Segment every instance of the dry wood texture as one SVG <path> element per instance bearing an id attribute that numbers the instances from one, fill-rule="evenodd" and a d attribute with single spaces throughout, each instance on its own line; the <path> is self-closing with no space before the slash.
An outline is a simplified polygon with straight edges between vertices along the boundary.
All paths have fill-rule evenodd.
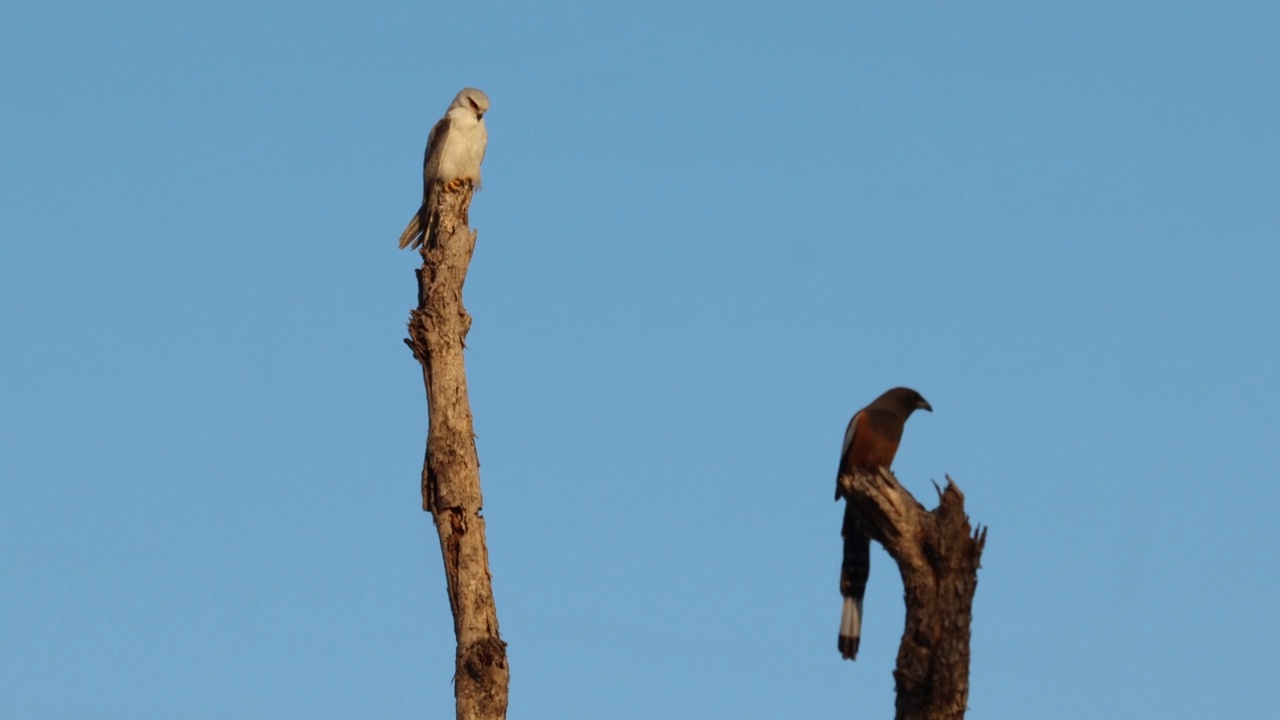
<path id="1" fill-rule="evenodd" d="M 868 534 L 883 545 L 899 566 L 904 586 L 906 622 L 894 673 L 897 693 L 896 714 L 897 720 L 957 720 L 964 717 L 967 702 L 972 604 L 987 529 L 972 530 L 964 510 L 964 495 L 949 477 L 945 489 L 939 489 L 940 505 L 930 513 L 884 468 L 839 476 L 848 501 L 861 515 Z"/>
<path id="2" fill-rule="evenodd" d="M 467 390 L 463 351 L 471 320 L 462 303 L 462 291 L 477 236 L 468 226 L 468 211 L 473 192 L 469 187 L 455 193 L 442 193 L 436 205 L 437 217 L 420 217 L 420 223 L 430 231 L 420 250 L 424 262 L 418 272 L 418 307 L 411 312 L 407 343 L 422 366 L 428 404 L 429 428 L 421 484 L 423 509 L 432 513 L 439 536 L 457 644 L 454 684 L 458 720 L 494 720 L 505 718 L 508 701 L 509 672 L 505 644 L 500 638 L 488 562 L 477 451 Z"/>

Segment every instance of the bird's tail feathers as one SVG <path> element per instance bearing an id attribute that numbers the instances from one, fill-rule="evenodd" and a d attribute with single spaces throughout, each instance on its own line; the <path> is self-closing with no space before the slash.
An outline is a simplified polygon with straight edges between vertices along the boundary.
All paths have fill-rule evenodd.
<path id="1" fill-rule="evenodd" d="M 855 660 L 859 647 L 863 602 L 862 598 L 845 597 L 843 607 L 838 642 L 838 647 L 844 659 Z"/>
<path id="2" fill-rule="evenodd" d="M 420 213 L 415 213 L 400 237 L 399 242 L 400 249 L 404 249 L 407 247 L 417 247 L 422 241 L 423 234 L 420 225 Z"/>

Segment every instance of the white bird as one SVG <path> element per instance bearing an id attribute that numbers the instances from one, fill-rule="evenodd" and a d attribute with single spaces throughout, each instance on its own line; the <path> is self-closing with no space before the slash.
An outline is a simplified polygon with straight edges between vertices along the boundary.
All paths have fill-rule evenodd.
<path id="1" fill-rule="evenodd" d="M 459 192 L 466 184 L 478 189 L 481 183 L 481 167 L 487 143 L 487 132 L 482 118 L 490 106 L 489 98 L 483 91 L 468 86 L 457 94 L 445 114 L 430 131 L 424 158 L 424 189 L 422 206 L 409 223 L 399 239 L 400 249 L 421 245 L 434 232 L 436 207 L 440 193 Z"/>

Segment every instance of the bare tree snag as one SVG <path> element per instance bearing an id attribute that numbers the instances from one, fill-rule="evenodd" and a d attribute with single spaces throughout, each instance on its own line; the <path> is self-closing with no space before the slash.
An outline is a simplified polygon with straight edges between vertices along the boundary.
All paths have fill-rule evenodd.
<path id="1" fill-rule="evenodd" d="M 457 644 L 454 685 L 458 720 L 500 720 L 507 715 L 509 676 L 505 644 L 500 637 L 488 561 L 478 459 L 466 382 L 463 352 L 471 320 L 462 303 L 462 288 L 476 242 L 476 233 L 468 225 L 468 211 L 474 189 L 466 185 L 461 192 L 441 193 L 435 207 L 422 209 L 419 221 L 428 231 L 420 250 L 424 264 L 417 270 L 418 306 L 410 314 L 408 344 L 422 366 L 429 413 L 429 429 L 421 483 L 423 510 L 431 512 L 439 536 Z"/>
<path id="2" fill-rule="evenodd" d="M 964 510 L 964 495 L 948 476 L 946 489 L 938 489 L 940 501 L 938 508 L 928 512 L 885 467 L 874 471 L 860 470 L 838 478 L 847 499 L 862 516 L 864 528 L 873 539 L 881 543 L 898 564 L 904 586 L 906 620 L 895 671 L 897 720 L 958 720 L 964 717 L 967 702 L 972 604 L 987 529 L 972 530 Z"/>

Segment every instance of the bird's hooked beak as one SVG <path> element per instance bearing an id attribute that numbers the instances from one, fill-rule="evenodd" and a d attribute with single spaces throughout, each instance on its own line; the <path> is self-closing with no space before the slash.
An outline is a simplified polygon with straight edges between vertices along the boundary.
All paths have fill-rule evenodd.
<path id="1" fill-rule="evenodd" d="M 932 412 L 932 407 L 925 399 L 921 398 L 916 405 L 916 409 L 922 409 L 927 411 Z"/>

